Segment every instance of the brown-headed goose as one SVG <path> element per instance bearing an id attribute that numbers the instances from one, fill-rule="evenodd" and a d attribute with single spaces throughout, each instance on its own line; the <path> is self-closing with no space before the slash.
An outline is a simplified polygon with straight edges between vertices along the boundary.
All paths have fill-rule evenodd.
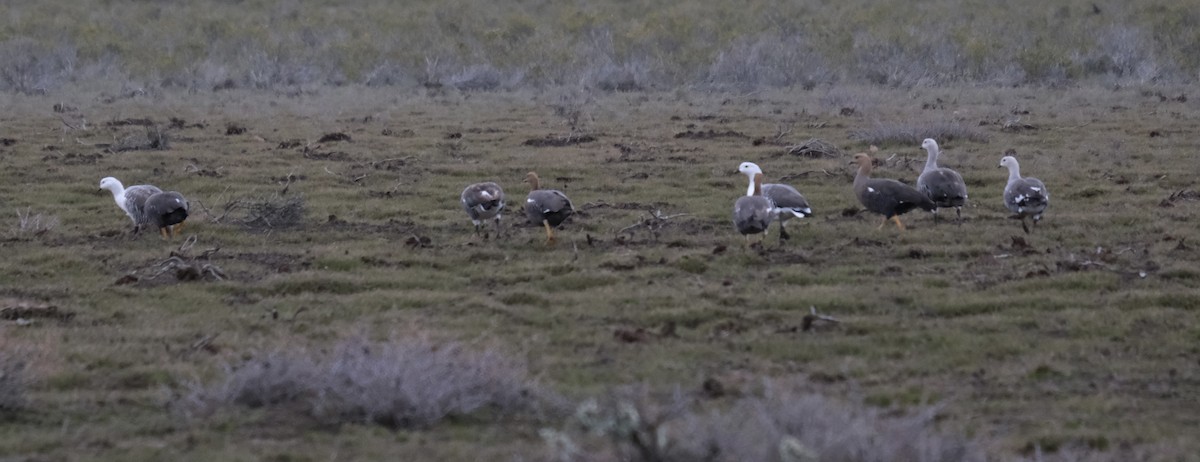
<path id="1" fill-rule="evenodd" d="M 785 184 L 769 183 L 761 185 L 761 194 L 772 202 L 772 219 L 779 221 L 780 239 L 785 240 L 790 237 L 786 230 L 785 222 L 792 218 L 803 218 L 811 215 L 812 211 L 806 198 L 793 187 Z M 754 163 L 744 161 L 739 167 L 739 172 L 746 175 L 749 180 L 747 196 L 754 195 L 754 175 L 763 173 L 760 167 Z"/>
<path id="2" fill-rule="evenodd" d="M 505 206 L 505 198 L 503 190 L 494 182 L 483 182 L 470 185 L 464 189 L 461 195 L 462 206 L 474 224 L 476 236 L 480 234 L 481 226 L 485 220 L 493 219 L 495 224 L 497 237 L 501 236 L 501 213 Z"/>
<path id="3" fill-rule="evenodd" d="M 118 207 L 129 216 L 134 225 L 133 232 L 140 231 L 144 216 L 143 212 L 146 202 L 152 195 L 163 192 L 159 188 L 151 185 L 136 185 L 125 188 L 120 181 L 113 177 L 105 177 L 100 181 L 99 190 L 107 190 L 111 192 Z"/>
<path id="4" fill-rule="evenodd" d="M 959 173 L 949 168 L 942 168 L 937 165 L 940 149 L 936 141 L 930 138 L 923 140 L 922 146 L 927 152 L 927 160 L 923 171 L 917 179 L 917 189 L 928 196 L 938 208 L 944 208 L 955 207 L 958 221 L 961 225 L 961 209 L 965 204 L 968 196 L 965 182 Z M 937 207 L 933 211 L 935 224 L 937 221 Z"/>
<path id="5" fill-rule="evenodd" d="M 937 207 L 927 196 L 914 188 L 892 179 L 874 179 L 869 177 L 873 166 L 873 159 L 865 153 L 860 153 L 855 155 L 851 164 L 857 163 L 859 167 L 854 182 L 854 190 L 860 202 L 867 210 L 884 215 L 884 219 L 879 226 L 880 229 L 889 219 L 895 222 L 896 226 L 903 231 L 905 227 L 898 216 L 918 207 L 928 211 L 933 211 Z"/>
<path id="6" fill-rule="evenodd" d="M 188 216 L 189 203 L 180 193 L 173 191 L 154 193 L 146 200 L 143 210 L 143 223 L 157 227 L 164 240 L 181 234 L 185 221 Z"/>
<path id="7" fill-rule="evenodd" d="M 765 234 L 770 224 L 773 214 L 773 206 L 770 200 L 762 195 L 762 173 L 755 173 L 752 178 L 750 195 L 739 197 L 735 202 L 733 212 L 733 221 L 738 232 L 744 236 L 749 244 L 750 234 L 763 234 L 765 240 Z"/>
<path id="8" fill-rule="evenodd" d="M 1002 157 L 999 167 L 1007 167 L 1009 174 L 1008 181 L 1004 191 L 1004 205 L 1015 214 L 1009 218 L 1020 219 L 1024 230 L 1028 234 L 1031 230 L 1025 218 L 1031 217 L 1035 226 L 1040 221 L 1049 201 L 1049 193 L 1043 182 L 1037 178 L 1027 177 L 1021 177 L 1019 163 L 1012 155 Z"/>
<path id="9" fill-rule="evenodd" d="M 573 206 L 565 194 L 558 190 L 540 189 L 540 181 L 538 175 L 534 172 L 529 172 L 524 182 L 530 184 L 531 190 L 526 199 L 525 208 L 526 215 L 530 222 L 542 224 L 545 228 L 547 236 L 547 245 L 556 242 L 553 230 L 574 213 Z"/>

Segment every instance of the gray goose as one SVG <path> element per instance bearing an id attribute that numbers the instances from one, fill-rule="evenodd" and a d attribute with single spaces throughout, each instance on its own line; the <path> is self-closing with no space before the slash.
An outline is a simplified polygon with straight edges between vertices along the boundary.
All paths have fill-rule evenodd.
<path id="1" fill-rule="evenodd" d="M 482 182 L 469 185 L 463 191 L 461 195 L 461 202 L 464 209 L 474 224 L 475 234 L 479 235 L 483 222 L 490 219 L 494 220 L 497 238 L 501 235 L 501 213 L 505 206 L 505 198 L 503 190 L 494 182 Z"/>
<path id="2" fill-rule="evenodd" d="M 153 225 L 158 228 L 161 236 L 166 239 L 181 235 L 185 220 L 188 216 L 189 204 L 181 193 L 174 191 L 154 193 L 147 199 L 144 206 L 142 220 L 144 224 Z"/>
<path id="3" fill-rule="evenodd" d="M 1001 159 L 999 167 L 1008 167 L 1009 177 L 1004 192 L 1004 205 L 1015 214 L 1009 218 L 1020 219 L 1024 230 L 1027 234 L 1032 231 L 1025 218 L 1032 218 L 1035 226 L 1041 220 L 1043 212 L 1047 208 L 1049 201 L 1049 193 L 1043 182 L 1037 178 L 1029 177 L 1021 177 L 1019 164 L 1014 156 L 1005 156 Z"/>
<path id="4" fill-rule="evenodd" d="M 769 183 L 761 185 L 762 195 L 769 199 L 773 205 L 772 211 L 773 219 L 779 222 L 780 240 L 786 240 L 790 238 L 784 223 L 791 218 L 803 218 L 812 215 L 812 211 L 806 198 L 793 187 L 785 184 Z M 744 161 L 739 167 L 739 172 L 746 175 L 750 179 L 747 196 L 754 195 L 754 175 L 763 173 L 760 167 L 754 163 Z"/>
<path id="5" fill-rule="evenodd" d="M 763 234 L 765 240 L 765 234 L 771 222 L 774 207 L 770 200 L 762 195 L 762 173 L 755 173 L 752 178 L 750 195 L 739 197 L 735 202 L 733 212 L 733 220 L 735 227 L 745 238 L 749 245 L 751 234 Z"/>
<path id="6" fill-rule="evenodd" d="M 163 192 L 159 188 L 151 185 L 136 185 L 125 188 L 120 181 L 113 177 L 105 177 L 100 181 L 99 190 L 107 190 L 111 192 L 118 207 L 128 215 L 134 224 L 133 232 L 139 232 L 143 223 L 143 210 L 146 202 L 152 195 Z"/>
<path id="7" fill-rule="evenodd" d="M 854 182 L 854 190 L 861 204 L 869 211 L 883 215 L 884 219 L 878 228 L 882 228 L 890 218 L 902 232 L 905 227 L 898 216 L 918 207 L 931 212 L 937 207 L 927 196 L 914 188 L 892 179 L 874 179 L 869 177 L 873 167 L 872 158 L 863 152 L 855 155 L 851 164 L 857 163 L 859 167 Z"/>
<path id="8" fill-rule="evenodd" d="M 540 189 L 540 181 L 538 175 L 534 172 L 529 172 L 524 182 L 530 184 L 531 190 L 526 199 L 525 208 L 526 215 L 530 222 L 542 224 L 545 228 L 547 236 L 547 244 L 553 244 L 556 240 L 552 229 L 558 226 L 574 213 L 572 204 L 565 194 L 558 190 L 548 190 Z"/>
<path id="9" fill-rule="evenodd" d="M 927 152 L 927 160 L 923 171 L 917 181 L 917 189 L 927 195 L 937 207 L 942 208 L 954 207 L 956 209 L 957 221 L 961 225 L 961 209 L 964 205 L 968 196 L 965 182 L 959 173 L 951 169 L 938 167 L 937 163 L 940 152 L 940 148 L 935 140 L 928 138 L 923 141 L 922 146 Z M 938 217 L 936 207 L 933 211 L 935 224 Z"/>

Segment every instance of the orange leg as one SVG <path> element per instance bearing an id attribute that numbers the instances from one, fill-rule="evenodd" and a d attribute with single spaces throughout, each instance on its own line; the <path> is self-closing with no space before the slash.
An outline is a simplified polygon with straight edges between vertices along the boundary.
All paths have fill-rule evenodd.
<path id="1" fill-rule="evenodd" d="M 905 225 L 901 222 L 898 216 L 893 216 L 892 219 L 893 220 L 900 231 L 905 231 L 906 229 Z"/>
<path id="2" fill-rule="evenodd" d="M 184 227 L 185 221 L 177 224 L 173 227 L 173 230 L 176 236 L 182 236 L 182 230 Z"/>
<path id="3" fill-rule="evenodd" d="M 545 228 L 547 235 L 547 245 L 553 245 L 556 241 L 553 231 L 547 220 L 543 220 L 543 224 Z"/>
<path id="4" fill-rule="evenodd" d="M 887 224 L 888 220 L 889 219 L 885 216 L 877 228 L 877 230 L 881 230 L 884 225 Z"/>
<path id="5" fill-rule="evenodd" d="M 169 236 L 168 227 L 164 227 L 160 228 L 160 234 L 163 240 L 165 240 L 169 239 Z"/>

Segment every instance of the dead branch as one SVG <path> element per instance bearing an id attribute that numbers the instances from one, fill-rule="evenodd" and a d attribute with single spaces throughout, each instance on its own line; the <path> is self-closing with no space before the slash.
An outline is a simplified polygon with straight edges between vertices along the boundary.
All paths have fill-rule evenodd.
<path id="1" fill-rule="evenodd" d="M 793 174 L 789 174 L 784 176 L 779 179 L 779 181 L 787 181 L 793 179 L 806 177 L 808 175 L 816 173 L 821 173 L 827 176 L 836 176 L 825 169 L 819 169 L 817 170 L 811 170 Z"/>
<path id="2" fill-rule="evenodd" d="M 626 227 L 619 230 L 614 234 L 619 235 L 627 231 L 630 231 L 639 227 L 645 227 L 650 230 L 653 231 L 661 228 L 668 220 L 682 216 L 691 215 L 688 213 L 682 213 L 671 215 L 663 215 L 660 209 L 649 213 L 650 218 L 648 218 Z"/>
<path id="3" fill-rule="evenodd" d="M 785 152 L 792 155 L 796 155 L 814 158 L 829 158 L 841 156 L 841 151 L 834 145 L 816 138 L 812 138 L 799 144 L 787 146 Z"/>
<path id="4" fill-rule="evenodd" d="M 825 322 L 835 324 L 840 324 L 841 321 L 831 316 L 819 314 L 814 306 L 810 306 L 810 314 L 805 315 L 803 318 L 801 327 L 802 331 L 807 331 L 811 330 L 816 322 Z"/>

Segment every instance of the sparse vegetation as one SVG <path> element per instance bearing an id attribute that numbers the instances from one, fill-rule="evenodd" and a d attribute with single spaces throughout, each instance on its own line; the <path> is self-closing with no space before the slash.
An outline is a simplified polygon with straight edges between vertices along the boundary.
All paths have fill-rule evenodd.
<path id="1" fill-rule="evenodd" d="M 814 406 L 840 434 L 859 437 L 866 452 L 898 439 L 932 446 L 927 453 L 1004 460 L 1177 460 L 1195 452 L 1193 397 L 1200 394 L 1194 361 L 1200 283 L 1197 179 L 1183 168 L 1194 162 L 1196 44 L 1194 10 L 1169 2 L 1129 4 L 1070 0 L 1063 8 L 974 2 L 680 3 L 411 3 L 356 2 L 331 8 L 320 2 L 21 2 L 4 4 L 10 21 L 0 25 L 0 73 L 0 202 L 10 214 L 0 237 L 0 297 L 21 302 L 0 308 L 0 348 L 34 346 L 42 359 L 26 361 L 22 411 L 0 422 L 0 446 L 9 458 L 127 460 L 347 459 L 514 460 L 544 452 L 539 430 L 550 427 L 589 456 L 683 457 L 706 445 L 744 459 L 833 454 L 839 446 L 783 425 Z M 849 155 L 882 141 L 876 176 L 913 182 L 925 155 L 917 143 L 927 135 L 944 142 L 944 163 L 962 173 L 971 195 L 961 226 L 936 225 L 926 214 L 907 215 L 908 232 L 877 231 L 851 195 Z M 655 419 L 661 391 L 677 385 L 684 407 L 664 420 L 676 445 L 654 454 L 648 436 L 595 437 L 540 412 L 540 386 L 573 402 L 629 382 L 647 384 L 640 423 Z M 741 161 L 756 161 L 770 180 L 794 184 L 813 205 L 814 216 L 789 222 L 791 241 L 747 248 L 729 226 L 730 206 L 747 184 L 732 172 Z M 105 174 L 181 191 L 193 204 L 184 234 L 207 251 L 128 234 L 128 218 L 94 187 Z M 997 161 L 1009 148 L 1057 197 L 1040 226 L 1027 237 L 1000 203 L 1005 176 Z M 543 230 L 522 219 L 523 175 L 533 169 L 572 198 L 578 212 L 546 247 Z M 509 195 L 501 239 L 477 240 L 457 198 L 466 183 L 496 180 Z M 755 385 L 800 374 L 808 378 L 802 393 L 760 394 Z M 394 393 L 387 380 L 415 377 L 416 398 Z M 770 440 L 708 430 L 721 426 L 756 429 Z M 949 5 L 972 14 L 933 24 Z M 434 377 L 403 358 L 456 378 Z M 521 351 L 522 361 L 510 361 L 496 351 Z M 112 149 L 126 135 L 137 150 Z"/>
<path id="2" fill-rule="evenodd" d="M 0 91 L 45 94 L 75 83 L 106 82 L 121 87 L 118 98 L 135 97 L 171 87 L 203 92 L 251 89 L 281 90 L 296 96 L 320 85 L 419 86 L 433 90 L 488 91 L 552 85 L 583 86 L 608 91 L 637 91 L 682 85 L 741 90 L 769 87 L 812 87 L 834 83 L 868 83 L 892 87 L 939 86 L 968 83 L 990 85 L 1056 85 L 1082 81 L 1126 85 L 1195 82 L 1200 66 L 1195 50 L 1200 39 L 1192 26 L 1200 21 L 1195 7 L 1177 0 L 1130 3 L 1110 1 L 1073 0 L 1048 7 L 1032 0 L 987 4 L 936 0 L 913 7 L 908 2 L 856 0 L 819 5 L 756 1 L 736 6 L 712 0 L 663 7 L 655 2 L 592 2 L 584 10 L 568 4 L 525 5 L 519 2 L 421 1 L 406 6 L 404 15 L 396 16 L 389 2 L 364 0 L 330 10 L 320 1 L 306 0 L 280 5 L 255 0 L 236 4 L 209 0 L 167 6 L 150 3 L 25 1 L 5 5 L 15 20 L 0 27 Z"/>
<path id="3" fill-rule="evenodd" d="M 544 436 L 558 460 L 600 461 L 615 460 L 650 462 L 690 461 L 750 461 L 773 462 L 888 460 L 961 462 L 986 460 L 983 451 L 972 442 L 958 435 L 947 435 L 936 430 L 934 422 L 938 412 L 936 407 L 890 415 L 881 410 L 797 390 L 792 384 L 767 382 L 763 391 L 737 399 L 726 408 L 697 408 L 697 396 L 686 396 L 679 392 L 657 397 L 644 387 L 627 387 L 602 400 L 587 400 L 578 408 L 572 427 L 579 426 L 585 433 L 546 431 Z M 590 435 L 600 436 L 612 445 L 603 451 L 584 453 L 578 450 L 589 439 Z"/>
<path id="4" fill-rule="evenodd" d="M 482 419 L 485 413 L 502 415 L 520 412 L 530 413 L 547 404 L 541 390 L 528 376 L 523 365 L 493 350 L 474 351 L 458 344 L 442 344 L 416 340 L 381 342 L 353 340 L 340 342 L 329 353 L 289 350 L 277 350 L 258 353 L 245 362 L 227 367 L 224 375 L 211 384 L 191 383 L 174 402 L 173 407 L 186 414 L 209 414 L 222 407 L 234 405 L 302 413 L 324 424 L 371 423 L 400 428 L 424 428 L 448 418 L 474 416 Z"/>
<path id="5" fill-rule="evenodd" d="M 34 213 L 30 207 L 23 211 L 19 209 L 16 210 L 17 220 L 16 224 L 13 226 L 12 231 L 16 236 L 24 236 L 28 235 L 41 236 L 54 229 L 59 225 L 59 220 L 56 216 L 48 215 L 41 213 Z"/>

